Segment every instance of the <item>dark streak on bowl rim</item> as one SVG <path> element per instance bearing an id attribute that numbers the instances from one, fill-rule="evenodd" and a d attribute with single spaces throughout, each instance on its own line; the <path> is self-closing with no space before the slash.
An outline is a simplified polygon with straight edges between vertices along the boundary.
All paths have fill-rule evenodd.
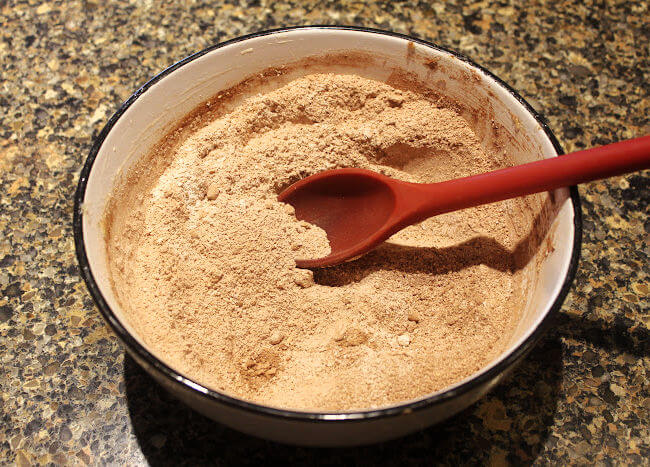
<path id="1" fill-rule="evenodd" d="M 417 411 L 446 402 L 491 381 L 522 359 L 537 343 L 547 329 L 554 316 L 558 313 L 575 277 L 580 254 L 582 231 L 582 218 L 579 195 L 576 186 L 569 187 L 574 213 L 574 242 L 568 271 L 559 293 L 546 316 L 529 337 L 494 366 L 457 386 L 411 402 L 377 409 L 348 412 L 311 412 L 279 409 L 241 400 L 209 389 L 181 375 L 154 356 L 133 338 L 115 316 L 104 299 L 90 269 L 83 240 L 82 222 L 83 218 L 82 205 L 89 175 L 98 152 L 110 130 L 129 107 L 155 83 L 177 69 L 214 50 L 249 39 L 277 33 L 308 29 L 356 31 L 393 37 L 409 41 L 450 54 L 480 70 L 503 87 L 530 112 L 544 131 L 559 155 L 565 153 L 543 117 L 533 109 L 530 104 L 505 82 L 485 68 L 459 53 L 427 41 L 402 34 L 378 29 L 349 26 L 323 25 L 310 25 L 275 29 L 257 32 L 219 43 L 189 56 L 165 69 L 147 82 L 125 101 L 107 123 L 95 141 L 81 172 L 74 200 L 74 213 L 73 228 L 76 252 L 82 276 L 91 295 L 105 319 L 128 348 L 166 378 L 199 396 L 210 401 L 262 415 L 297 421 L 325 423 L 343 423 L 393 417 Z"/>

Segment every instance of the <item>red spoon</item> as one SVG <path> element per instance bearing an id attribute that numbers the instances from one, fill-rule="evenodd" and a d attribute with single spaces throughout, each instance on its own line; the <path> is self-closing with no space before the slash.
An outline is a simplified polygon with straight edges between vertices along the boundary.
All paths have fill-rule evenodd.
<path id="1" fill-rule="evenodd" d="M 419 184 L 399 181 L 368 170 L 352 168 L 329 170 L 308 177 L 293 184 L 281 193 L 277 199 L 294 206 L 297 218 L 319 226 L 326 232 L 331 248 L 330 255 L 316 259 L 297 259 L 297 267 L 308 268 L 330 266 L 358 257 L 370 251 L 402 229 L 436 215 L 498 201 L 650 168 L 650 135 L 642 137 L 479 175 L 432 184 Z"/>

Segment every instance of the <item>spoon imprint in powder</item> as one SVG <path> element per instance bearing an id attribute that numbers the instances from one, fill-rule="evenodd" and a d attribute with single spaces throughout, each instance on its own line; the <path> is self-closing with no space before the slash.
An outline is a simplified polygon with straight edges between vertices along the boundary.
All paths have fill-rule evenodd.
<path id="1" fill-rule="evenodd" d="M 291 185 L 278 196 L 279 200 L 294 206 L 296 218 L 319 226 L 326 232 L 332 252 L 327 256 L 315 259 L 297 259 L 296 266 L 304 268 L 332 266 L 358 257 L 372 250 L 401 229 L 436 215 L 521 196 L 555 189 L 644 169 L 650 168 L 650 135 L 474 176 L 431 184 L 420 184 L 401 181 L 367 170 L 352 168 L 329 170 L 310 176 Z"/>

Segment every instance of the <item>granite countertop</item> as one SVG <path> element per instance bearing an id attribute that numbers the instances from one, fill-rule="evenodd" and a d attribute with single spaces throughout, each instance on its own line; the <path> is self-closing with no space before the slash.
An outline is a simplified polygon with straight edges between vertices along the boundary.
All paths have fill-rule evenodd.
<path id="1" fill-rule="evenodd" d="M 283 446 L 242 435 L 210 421 L 174 401 L 129 358 L 96 309 L 78 273 L 72 236 L 72 200 L 80 169 L 98 132 L 122 101 L 151 76 L 180 59 L 211 44 L 257 30 L 296 24 L 353 24 L 405 32 L 456 49 L 493 71 L 525 96 L 547 119 L 567 152 L 650 133 L 649 60 L 650 16 L 647 2 L 532 2 L 478 1 L 463 7 L 460 2 L 257 1 L 192 2 L 190 7 L 142 2 L 84 0 L 66 2 L 0 1 L 2 75 L 0 90 L 0 233 L 0 386 L 1 390 L 0 459 L 17 464 L 137 464 L 257 463 L 276 460 L 298 463 L 489 463 L 643 463 L 650 459 L 650 358 L 648 301 L 649 171 L 580 186 L 584 216 L 584 240 L 579 273 L 554 327 L 511 377 L 478 403 L 447 422 L 400 440 L 363 448 L 319 450 Z"/>

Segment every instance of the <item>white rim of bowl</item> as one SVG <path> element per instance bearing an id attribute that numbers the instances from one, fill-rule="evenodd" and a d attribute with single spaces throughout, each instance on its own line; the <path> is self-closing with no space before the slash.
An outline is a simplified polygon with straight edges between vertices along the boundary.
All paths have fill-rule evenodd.
<path id="1" fill-rule="evenodd" d="M 580 255 L 582 232 L 582 217 L 579 194 L 575 186 L 569 187 L 574 217 L 574 238 L 570 261 L 565 278 L 549 310 L 526 339 L 495 363 L 449 388 L 409 401 L 375 409 L 333 412 L 304 411 L 276 408 L 233 397 L 208 388 L 182 375 L 161 361 L 139 343 L 123 326 L 106 302 L 91 271 L 83 238 L 83 204 L 89 176 L 101 146 L 114 125 L 130 106 L 150 88 L 164 77 L 202 56 L 217 49 L 257 37 L 292 31 L 314 29 L 340 31 L 354 31 L 388 36 L 416 43 L 451 55 L 479 70 L 502 87 L 523 106 L 539 124 L 559 156 L 565 153 L 545 120 L 530 104 L 505 82 L 485 68 L 459 53 L 428 41 L 402 34 L 378 29 L 350 26 L 324 25 L 312 25 L 280 28 L 262 31 L 242 36 L 214 45 L 188 56 L 157 74 L 131 95 L 111 117 L 96 139 L 81 171 L 74 200 L 73 231 L 76 252 L 82 278 L 101 313 L 118 337 L 136 357 L 144 361 L 155 371 L 174 383 L 207 400 L 257 414 L 299 421 L 324 422 L 358 422 L 407 414 L 436 406 L 467 393 L 489 382 L 522 360 L 541 338 L 561 307 L 575 277 Z"/>

